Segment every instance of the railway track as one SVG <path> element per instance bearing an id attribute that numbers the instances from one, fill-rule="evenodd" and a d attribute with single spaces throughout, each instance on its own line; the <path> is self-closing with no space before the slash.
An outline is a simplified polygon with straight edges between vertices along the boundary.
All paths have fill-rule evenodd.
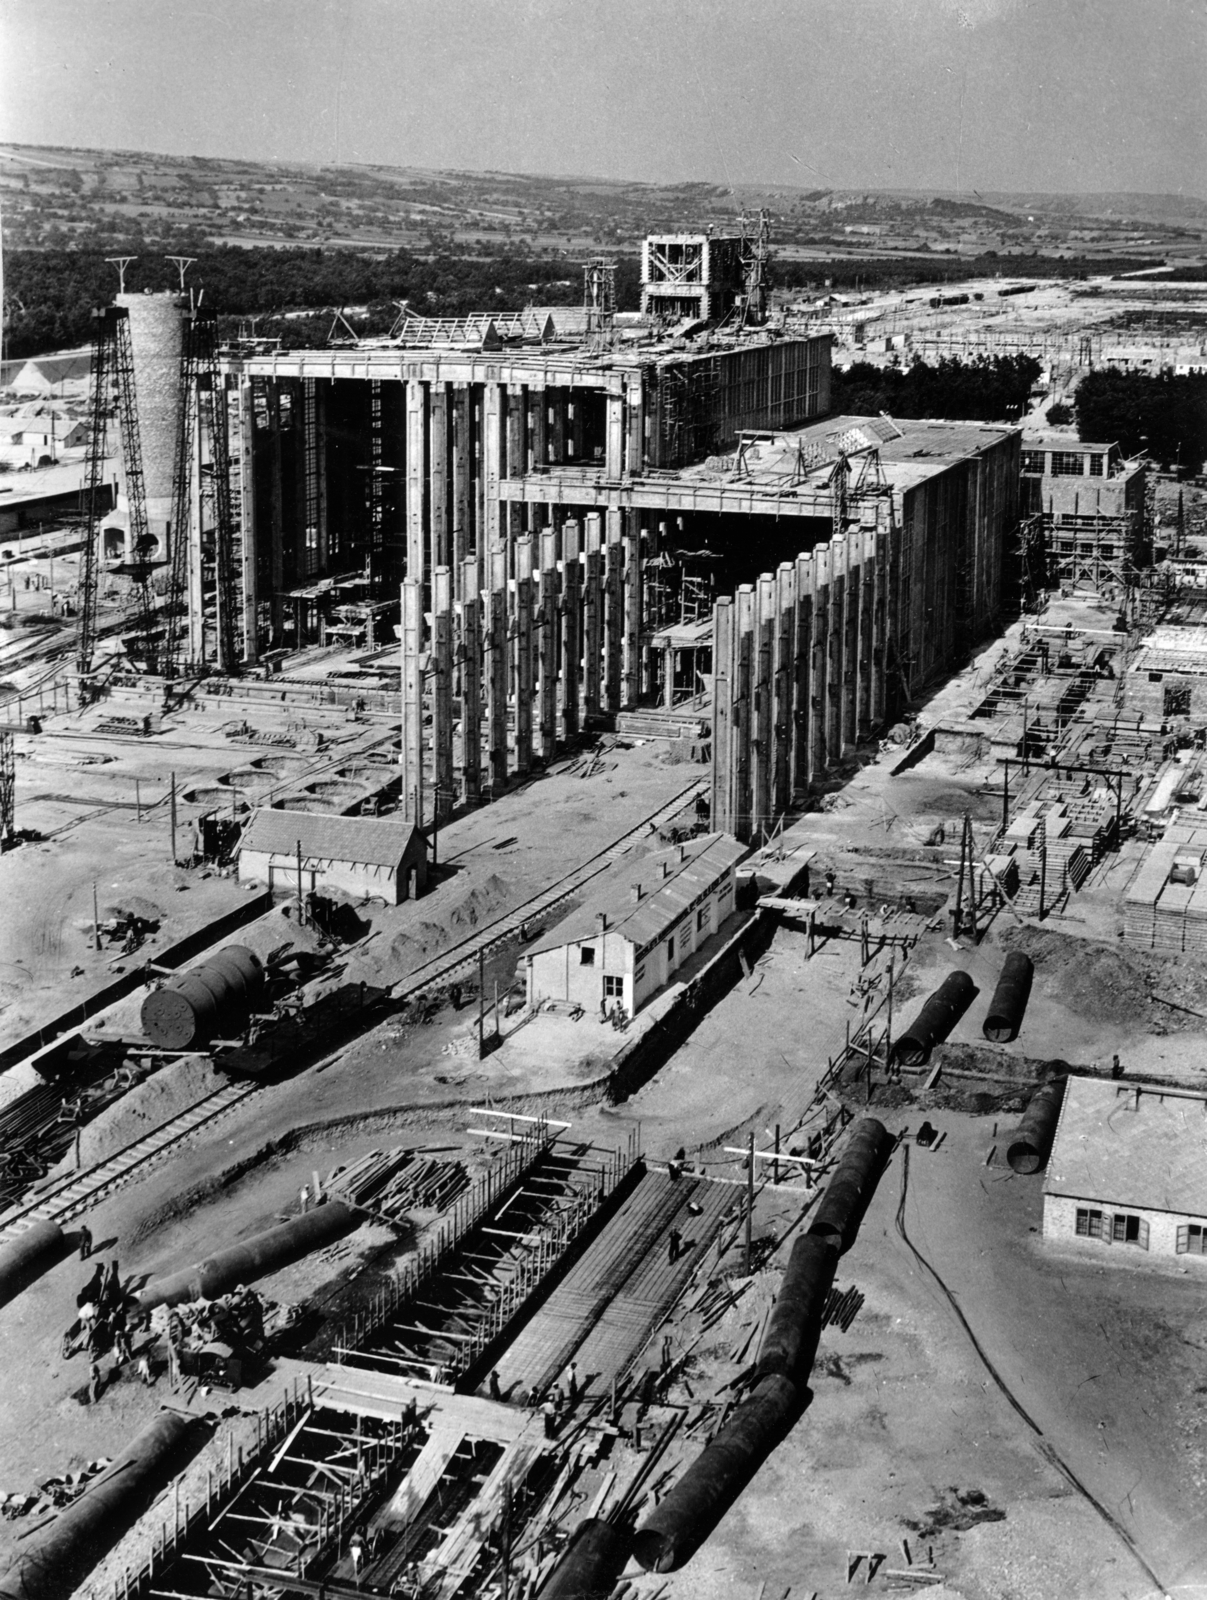
<path id="1" fill-rule="evenodd" d="M 21 1233 L 38 1221 L 68 1222 L 104 1200 L 128 1182 L 143 1176 L 157 1161 L 179 1148 L 185 1141 L 260 1090 L 257 1082 L 233 1082 L 223 1086 L 92 1168 L 68 1176 L 0 1216 L 0 1241 Z M 616 862 L 633 845 L 677 815 L 704 789 L 706 780 L 698 779 L 687 785 L 659 809 L 554 884 L 428 962 L 394 986 L 391 999 L 397 1005 L 433 987 L 475 973 L 478 959 L 516 935 L 522 924 L 549 913 Z M 374 1013 L 366 1029 L 380 1025 L 381 1015 Z M 345 1040 L 331 1056 L 335 1057 L 349 1046 Z"/>

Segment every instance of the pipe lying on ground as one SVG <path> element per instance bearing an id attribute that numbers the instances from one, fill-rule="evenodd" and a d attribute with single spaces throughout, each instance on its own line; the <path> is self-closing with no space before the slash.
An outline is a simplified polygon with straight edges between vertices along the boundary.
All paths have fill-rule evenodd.
<path id="1" fill-rule="evenodd" d="M 4 1305 L 62 1258 L 66 1250 L 65 1236 L 58 1225 L 49 1221 L 37 1221 L 25 1232 L 0 1247 L 0 1305 Z"/>
<path id="2" fill-rule="evenodd" d="M 144 1311 L 159 1305 L 174 1305 L 203 1298 L 212 1299 L 240 1285 L 249 1283 L 352 1231 L 359 1225 L 358 1213 L 341 1201 L 328 1201 L 286 1223 L 219 1252 L 197 1264 L 149 1283 L 136 1297 Z"/>
<path id="3" fill-rule="evenodd" d="M 226 946 L 203 964 L 170 978 L 164 985 L 148 994 L 142 1004 L 140 1018 L 143 1030 L 155 1045 L 164 1049 L 179 1050 L 202 1045 L 225 1032 L 240 1032 L 247 1024 L 252 1007 L 265 986 L 264 968 L 256 954 L 244 946 Z"/>
<path id="4" fill-rule="evenodd" d="M 600 1518 L 591 1518 L 579 1523 L 563 1553 L 538 1592 L 538 1600 L 608 1600 L 632 1552 L 632 1533 L 628 1525 L 614 1524 Z"/>
<path id="5" fill-rule="evenodd" d="M 910 1026 L 899 1035 L 892 1047 L 894 1059 L 906 1066 L 925 1066 L 934 1046 L 944 1041 L 967 1010 L 977 991 L 971 977 L 961 969 L 948 974 L 939 988 L 928 997 Z"/>
<path id="6" fill-rule="evenodd" d="M 1066 1079 L 1062 1077 L 1052 1080 L 1036 1091 L 1030 1100 L 1018 1127 L 1007 1148 L 1007 1161 L 1012 1170 L 1020 1174 L 1034 1174 L 1044 1167 L 1050 1154 L 1065 1090 Z"/>
<path id="7" fill-rule="evenodd" d="M 141 1431 L 102 1477 L 21 1548 L 0 1577 L 0 1600 L 59 1600 L 70 1594 L 142 1513 L 158 1491 L 169 1481 L 184 1454 L 189 1435 L 199 1431 L 197 1420 L 165 1411 Z"/>
<path id="8" fill-rule="evenodd" d="M 633 1538 L 633 1555 L 648 1571 L 667 1572 L 678 1570 L 709 1536 L 765 1460 L 791 1429 L 801 1408 L 801 1397 L 795 1384 L 779 1374 L 760 1381 L 747 1401 L 738 1406 L 713 1440 L 689 1466 Z"/>
<path id="9" fill-rule="evenodd" d="M 848 1142 L 817 1208 L 808 1230 L 810 1235 L 832 1241 L 840 1254 L 845 1254 L 855 1242 L 859 1227 L 893 1149 L 894 1139 L 876 1118 L 863 1118 L 854 1124 Z"/>
<path id="10" fill-rule="evenodd" d="M 832 1239 L 820 1236 L 806 1235 L 795 1241 L 788 1259 L 778 1296 L 758 1351 L 756 1374 L 758 1381 L 778 1374 L 803 1385 L 807 1383 L 815 1357 L 822 1327 L 822 1317 L 833 1284 L 839 1253 Z"/>
<path id="11" fill-rule="evenodd" d="M 983 1025 L 983 1034 L 986 1039 L 996 1043 L 1012 1042 L 1018 1036 L 1025 1013 L 1032 985 L 1034 968 L 1031 959 L 1020 951 L 1008 954 L 1001 970 Z"/>

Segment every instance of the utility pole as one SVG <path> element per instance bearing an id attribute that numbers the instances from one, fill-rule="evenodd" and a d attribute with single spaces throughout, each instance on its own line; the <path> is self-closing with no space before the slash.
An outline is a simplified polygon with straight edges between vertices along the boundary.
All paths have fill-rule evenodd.
<path id="1" fill-rule="evenodd" d="M 97 884 L 96 880 L 93 881 L 93 910 L 94 932 L 94 948 L 98 953 L 101 947 L 99 929 L 99 916 L 98 907 Z"/>
<path id="2" fill-rule="evenodd" d="M 297 889 L 298 915 L 299 927 L 305 924 L 305 914 L 303 896 L 302 856 L 302 847 L 300 837 L 296 842 L 296 867 Z"/>
<path id="3" fill-rule="evenodd" d="M 749 1278 L 752 1268 L 752 1229 L 755 1192 L 754 1176 L 755 1164 L 754 1154 L 755 1146 L 755 1137 L 752 1131 L 749 1136 L 748 1153 L 748 1167 L 747 1200 L 745 1226 L 745 1275 Z"/>
<path id="4" fill-rule="evenodd" d="M 170 818 L 171 852 L 172 862 L 175 867 L 177 860 L 177 816 L 176 793 L 176 776 L 173 770 L 171 774 L 170 799 Z"/>

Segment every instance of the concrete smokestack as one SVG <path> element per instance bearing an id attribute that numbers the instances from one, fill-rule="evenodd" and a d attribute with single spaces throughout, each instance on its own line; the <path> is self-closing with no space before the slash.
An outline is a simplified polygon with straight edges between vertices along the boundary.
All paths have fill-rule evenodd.
<path id="1" fill-rule="evenodd" d="M 163 540 L 172 509 L 174 466 L 180 399 L 180 364 L 182 340 L 182 303 L 175 293 L 119 294 L 115 303 L 128 313 L 141 441 L 149 531 Z"/>

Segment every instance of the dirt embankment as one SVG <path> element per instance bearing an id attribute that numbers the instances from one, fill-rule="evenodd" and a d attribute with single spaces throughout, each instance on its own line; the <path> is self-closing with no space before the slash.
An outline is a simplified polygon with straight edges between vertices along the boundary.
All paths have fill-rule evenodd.
<path id="1" fill-rule="evenodd" d="M 207 1058 L 199 1055 L 184 1057 L 163 1068 L 135 1086 L 79 1131 L 79 1162 L 74 1147 L 53 1170 L 51 1176 L 66 1175 L 80 1166 L 87 1167 L 106 1160 L 131 1143 L 166 1123 L 205 1096 L 212 1093 L 229 1080 Z"/>
<path id="2" fill-rule="evenodd" d="M 1155 1034 L 1201 1030 L 1207 1017 L 1207 962 L 1189 955 L 1170 957 L 1053 930 L 1013 925 L 1000 929 L 999 940 L 1004 948 L 1022 951 L 1035 962 L 1035 990 L 1078 1016 L 1142 1030 Z"/>

